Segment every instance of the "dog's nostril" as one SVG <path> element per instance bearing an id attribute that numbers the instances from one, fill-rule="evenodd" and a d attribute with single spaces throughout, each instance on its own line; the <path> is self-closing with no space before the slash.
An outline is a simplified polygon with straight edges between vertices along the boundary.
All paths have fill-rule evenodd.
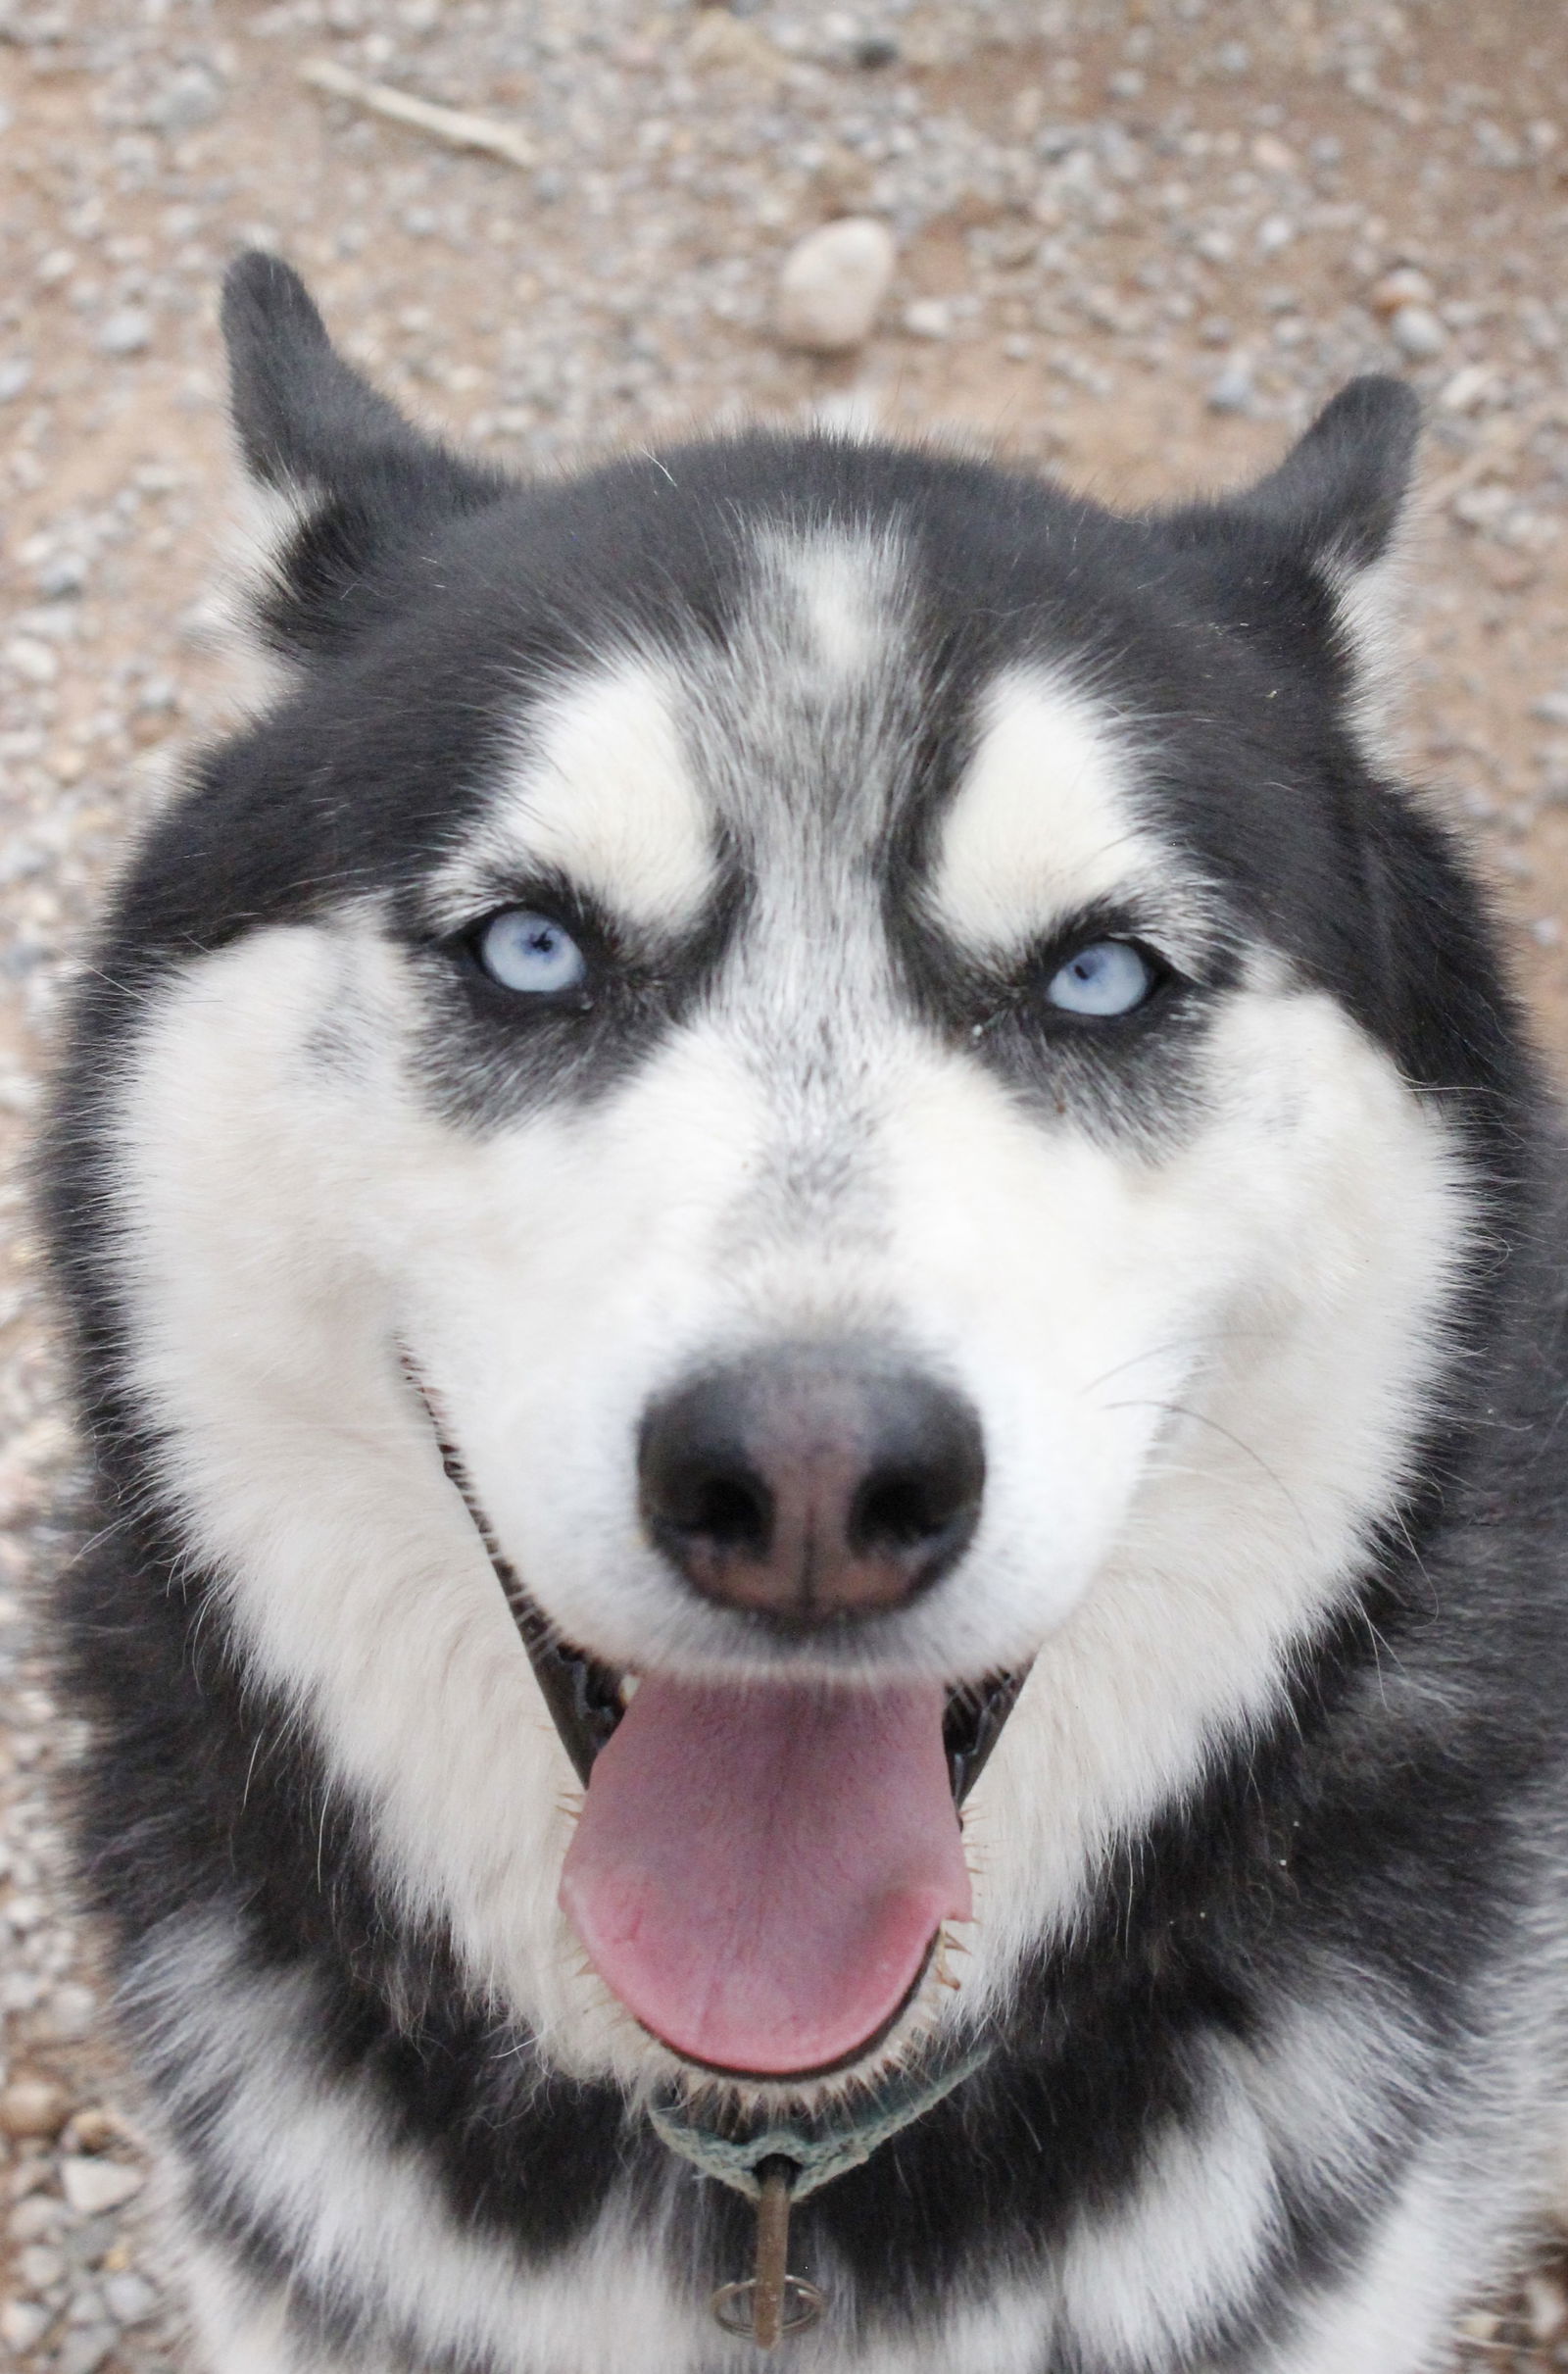
<path id="1" fill-rule="evenodd" d="M 901 1606 L 940 1577 L 965 1548 L 978 1517 L 986 1468 L 978 1420 L 958 1394 L 875 1346 L 782 1346 L 690 1381 L 653 1408 L 644 1425 L 639 1458 L 642 1513 L 651 1537 L 700 1594 L 798 1629 Z"/>
<path id="2" fill-rule="evenodd" d="M 687 1512 L 680 1521 L 691 1532 L 705 1537 L 714 1544 L 760 1558 L 766 1555 L 771 1530 L 772 1512 L 771 1495 L 760 1479 L 740 1473 L 713 1475 L 693 1484 L 687 1499 Z"/>
<path id="3" fill-rule="evenodd" d="M 896 1473 L 867 1483 L 856 1497 L 849 1528 L 850 1543 L 858 1550 L 912 1549 L 943 1531 L 956 1514 L 956 1503 L 940 1486 L 916 1475 Z"/>

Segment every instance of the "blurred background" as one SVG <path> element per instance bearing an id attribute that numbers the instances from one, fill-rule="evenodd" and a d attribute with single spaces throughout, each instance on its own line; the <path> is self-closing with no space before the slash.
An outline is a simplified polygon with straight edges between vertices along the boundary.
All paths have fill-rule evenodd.
<path id="1" fill-rule="evenodd" d="M 1348 374 L 1371 368 L 1408 376 L 1428 404 L 1421 523 L 1410 580 L 1409 761 L 1474 833 L 1551 1061 L 1568 1056 L 1568 18 L 1559 0 L 870 0 L 859 10 L 755 0 L 0 0 L 0 2356 L 34 2374 L 135 2374 L 173 2362 L 178 2333 L 149 2218 L 134 2099 L 104 2031 L 91 1945 L 63 1895 L 48 1782 L 75 1751 L 29 1638 L 26 1586 L 61 1554 L 49 1509 L 71 1456 L 55 1406 L 21 1168 L 57 1006 L 107 871 L 186 747 L 226 716 L 212 588 L 230 510 L 216 283 L 239 245 L 272 245 L 303 269 L 340 342 L 416 418 L 516 469 L 537 471 L 739 417 L 846 406 L 896 433 L 954 433 L 1047 468 L 1114 504 L 1227 483 L 1264 466 Z M 1568 2308 L 1549 2243 L 1512 2300 L 1478 2303 L 1455 2343 L 1455 2367 L 1568 2367 Z"/>

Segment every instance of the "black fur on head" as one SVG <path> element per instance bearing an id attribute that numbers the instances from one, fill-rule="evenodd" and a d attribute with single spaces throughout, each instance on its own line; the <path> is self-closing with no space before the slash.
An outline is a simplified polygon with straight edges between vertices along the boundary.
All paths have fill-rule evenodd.
<path id="1" fill-rule="evenodd" d="M 1408 491 L 1420 428 L 1420 406 L 1411 388 L 1392 377 L 1369 375 L 1352 380 L 1333 398 L 1284 460 L 1233 506 L 1238 515 L 1280 527 L 1320 566 L 1355 569 L 1371 567 L 1388 553 Z"/>
<path id="2" fill-rule="evenodd" d="M 252 250 L 231 265 L 222 287 L 221 323 L 229 360 L 231 412 L 241 455 L 252 479 L 285 504 L 285 529 L 257 605 L 262 633 L 272 646 L 298 656 L 340 646 L 378 612 L 368 574 L 382 552 L 409 544 L 432 519 L 479 510 L 506 491 L 503 476 L 461 459 L 415 427 L 338 354 L 301 278 L 275 255 Z"/>

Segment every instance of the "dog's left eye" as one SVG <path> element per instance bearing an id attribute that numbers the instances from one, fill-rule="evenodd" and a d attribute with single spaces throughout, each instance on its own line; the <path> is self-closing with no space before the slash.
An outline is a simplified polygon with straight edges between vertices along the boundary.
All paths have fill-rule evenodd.
<path id="1" fill-rule="evenodd" d="M 1046 990 L 1047 1001 L 1064 1013 L 1098 1018 L 1115 1017 L 1132 1012 L 1147 1001 L 1160 978 L 1152 962 L 1132 942 L 1107 939 L 1092 942 L 1076 951 L 1053 975 Z"/>
<path id="2" fill-rule="evenodd" d="M 543 913 L 512 908 L 496 915 L 482 927 L 473 945 L 483 969 L 501 986 L 520 994 L 549 996 L 578 987 L 586 978 L 588 967 L 582 949 L 560 922 Z"/>

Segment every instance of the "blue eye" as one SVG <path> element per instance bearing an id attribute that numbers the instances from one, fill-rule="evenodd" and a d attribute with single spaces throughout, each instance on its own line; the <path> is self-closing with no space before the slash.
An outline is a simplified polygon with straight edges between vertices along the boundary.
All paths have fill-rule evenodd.
<path id="1" fill-rule="evenodd" d="M 576 988 L 587 978 L 588 965 L 580 947 L 560 922 L 542 913 L 513 908 L 496 915 L 481 928 L 475 950 L 486 972 L 501 986 L 521 994 L 547 996 Z"/>
<path id="2" fill-rule="evenodd" d="M 1133 1012 L 1151 996 L 1158 977 L 1152 964 L 1137 947 L 1126 941 L 1108 939 L 1087 944 L 1064 963 L 1051 979 L 1046 993 L 1049 1002 L 1063 1012 L 1091 1017 L 1116 1017 Z"/>

